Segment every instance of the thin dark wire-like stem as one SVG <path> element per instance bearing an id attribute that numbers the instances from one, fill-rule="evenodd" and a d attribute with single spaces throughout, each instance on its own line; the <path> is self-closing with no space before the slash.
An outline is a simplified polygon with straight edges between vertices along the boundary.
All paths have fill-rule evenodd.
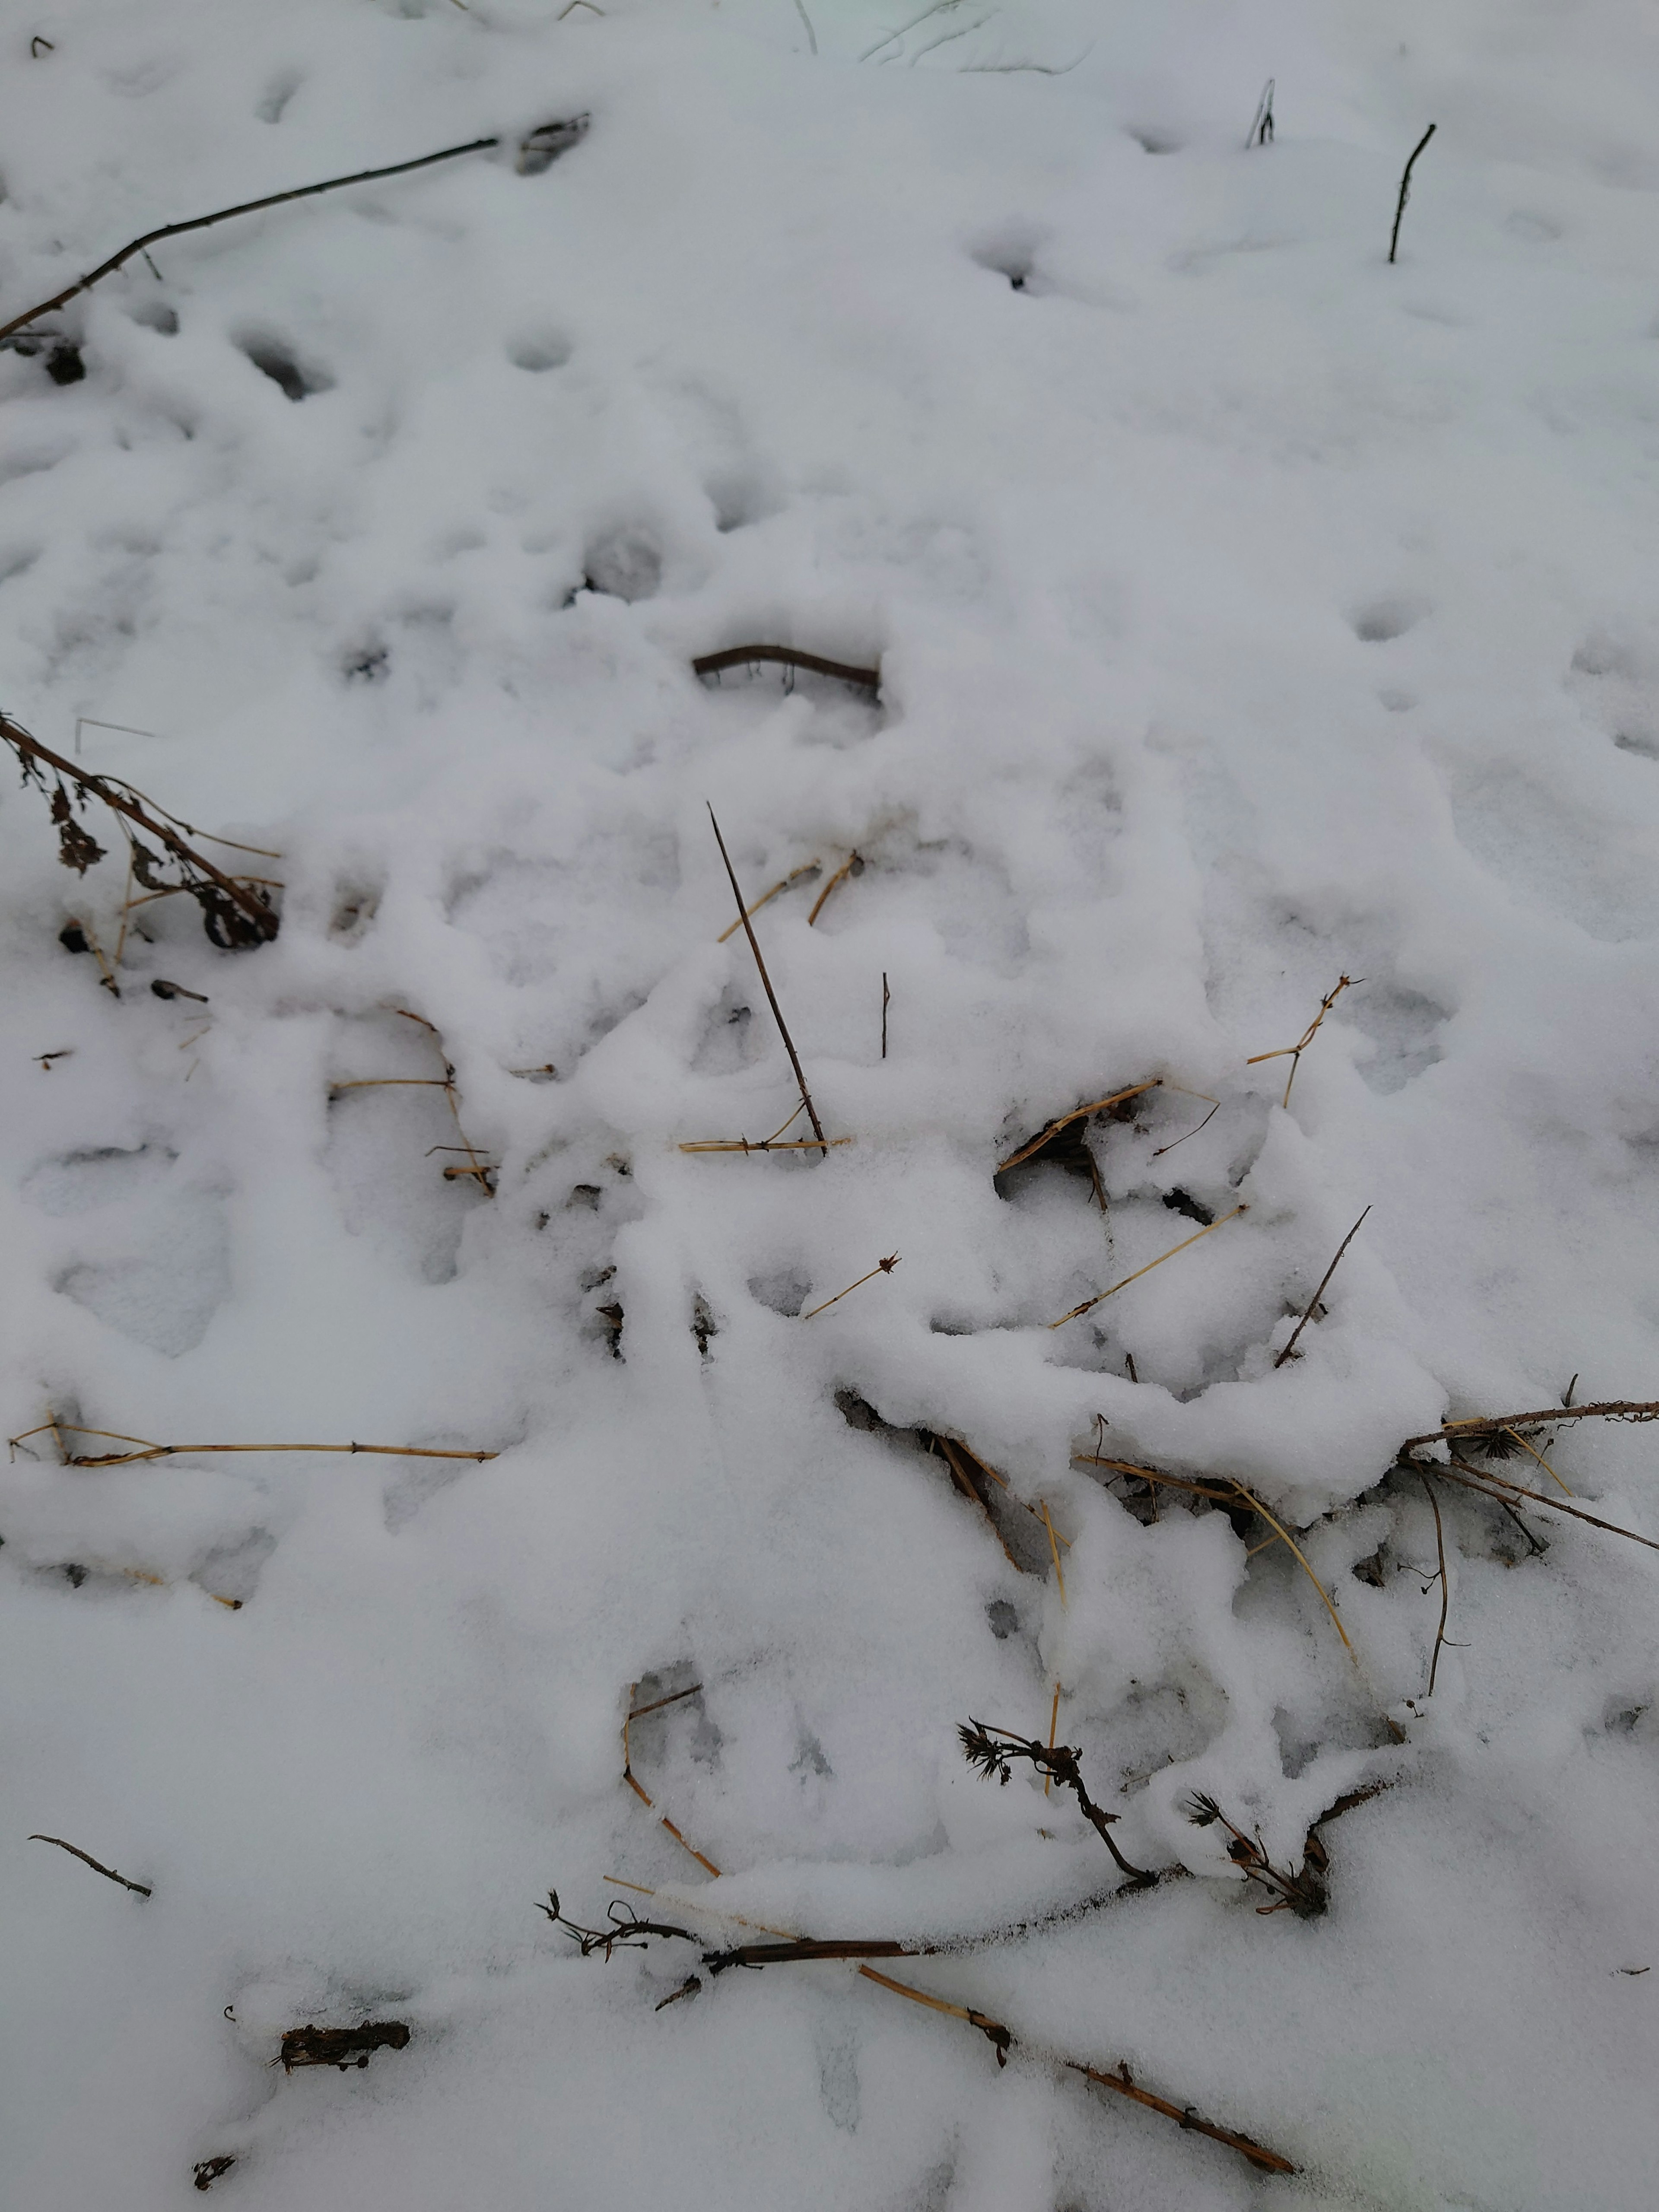
<path id="1" fill-rule="evenodd" d="M 1342 1242 L 1289 1340 L 1274 1362 L 1275 1368 L 1282 1366 L 1291 1357 L 1297 1340 L 1318 1306 L 1325 1291 L 1347 1248 L 1370 1209 L 1369 1204 Z"/>
<path id="2" fill-rule="evenodd" d="M 1616 1534 L 1659 1552 L 1659 1541 L 1607 1522 L 1545 1494 L 1510 1483 L 1507 1480 L 1457 1460 L 1449 1465 L 1438 1464 L 1434 1471 L 1443 1478 L 1513 1508 L 1514 1500 L 1524 1500 L 1534 1505 L 1576 1518 L 1607 1533 Z M 1491 1486 L 1502 1484 L 1501 1489 Z"/>
<path id="3" fill-rule="evenodd" d="M 185 222 L 166 225 L 144 234 L 58 294 L 0 327 L 0 342 L 58 308 L 122 267 L 125 262 L 160 240 L 211 227 L 231 218 L 361 183 L 404 173 L 469 153 L 494 148 L 501 142 L 491 136 L 406 161 L 337 178 L 267 196 Z"/>
<path id="4" fill-rule="evenodd" d="M 1422 1469 L 1423 1480 L 1433 1513 L 1435 1522 L 1441 1596 L 1440 1617 L 1431 1657 L 1427 1697 L 1431 1698 L 1435 1690 L 1438 1658 L 1444 1642 L 1449 1611 L 1449 1588 L 1442 1515 L 1431 1479 L 1426 1470 Z"/>
<path id="5" fill-rule="evenodd" d="M 148 1898 L 153 1893 L 150 1887 L 128 1880 L 112 1869 L 106 1867 L 77 1847 L 58 1838 L 36 1833 L 27 1839 L 46 1841 L 81 1860 L 94 1870 L 131 1892 Z"/>
<path id="6" fill-rule="evenodd" d="M 1404 211 L 1407 204 L 1411 176 L 1415 162 L 1435 133 L 1437 126 L 1431 123 L 1409 157 L 1402 175 L 1388 258 L 1390 264 L 1395 264 L 1399 234 Z"/>
<path id="7" fill-rule="evenodd" d="M 824 1157 L 830 1147 L 809 1091 L 800 1062 L 774 989 L 719 825 L 711 804 L 708 808 L 712 825 L 733 892 L 746 936 L 799 1089 L 801 1098 L 817 1143 Z"/>
<path id="8" fill-rule="evenodd" d="M 882 1024 L 881 1040 L 881 1057 L 884 1060 L 887 1056 L 888 1039 L 888 1010 L 890 1000 L 887 972 L 883 970 Z"/>

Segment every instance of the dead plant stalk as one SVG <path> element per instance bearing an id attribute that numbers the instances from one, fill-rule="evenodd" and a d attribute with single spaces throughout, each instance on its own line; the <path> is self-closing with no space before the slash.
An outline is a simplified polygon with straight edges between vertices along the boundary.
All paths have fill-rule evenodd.
<path id="1" fill-rule="evenodd" d="M 1319 1011 L 1297 1044 L 1250 1057 L 1245 1064 L 1252 1066 L 1279 1057 L 1290 1056 L 1292 1062 L 1281 1105 L 1286 1109 L 1301 1055 L 1309 1047 L 1324 1019 L 1342 992 L 1365 979 L 1353 979 L 1344 974 L 1322 1002 Z"/>
<path id="2" fill-rule="evenodd" d="M 810 1093 L 803 1070 L 770 979 L 712 805 L 708 806 L 711 823 L 738 907 L 740 920 L 799 1089 L 801 1100 L 820 1151 L 827 1157 L 829 1144 Z"/>

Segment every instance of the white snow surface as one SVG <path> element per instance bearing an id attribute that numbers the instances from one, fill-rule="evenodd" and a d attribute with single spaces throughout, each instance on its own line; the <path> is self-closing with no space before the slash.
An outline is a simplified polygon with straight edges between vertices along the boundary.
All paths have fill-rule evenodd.
<path id="1" fill-rule="evenodd" d="M 0 704 L 43 740 L 222 835 L 280 853 L 281 936 L 255 952 L 216 951 L 185 899 L 136 909 L 116 999 L 58 939 L 71 918 L 115 941 L 125 871 L 64 872 L 40 796 L 5 778 L 3 842 L 4 1433 L 35 1432 L 0 1473 L 5 2203 L 21 2212 L 179 2206 L 202 2160 L 231 2210 L 1216 2212 L 1296 2206 L 1643 2212 L 1655 2201 L 1659 1679 L 1655 1552 L 1539 1510 L 1537 1556 L 1498 1509 L 1444 1484 L 1446 1648 L 1428 1485 L 1389 1471 L 1401 1440 L 1468 1415 L 1659 1393 L 1659 29 L 1629 0 L 58 0 L 0 29 L 0 321 L 161 222 L 489 135 L 501 148 L 163 242 L 50 319 L 85 377 L 0 352 Z M 1013 2030 L 1014 2053 L 831 1962 L 710 1976 L 684 1942 L 588 1958 L 534 1909 L 549 1887 L 588 1926 L 623 1902 L 719 1946 L 763 1928 L 957 1947 L 890 1972 Z M 1044 1740 L 1055 1720 L 1133 1863 L 1188 1872 L 1131 1895 L 1067 1796 L 970 1772 L 954 1733 L 970 1716 Z M 816 861 L 754 924 L 832 1150 L 744 1158 L 678 1147 L 775 1130 L 798 1097 L 709 827 L 712 802 L 747 898 Z M 1202 1790 L 1287 1869 L 1319 1813 L 1372 1782 L 1391 1785 L 1328 1826 L 1329 1911 L 1276 1915 L 1184 1808 Z M 1585 1510 L 1659 1537 L 1656 1432 L 1586 1421 L 1549 1454 Z M 61 1464 L 47 1418 L 167 1443 L 370 1442 L 492 1459 L 194 1454 L 101 1471 Z M 1160 1078 L 1089 1137 L 1100 1177 L 995 1164 L 1054 1115 Z M 284 2030 L 375 2019 L 413 2032 L 350 2072 L 272 2069 Z M 1106 2067 L 1283 2154 L 1283 2178 L 1054 2062 Z M 881 669 L 879 695 L 761 663 L 699 683 L 694 657 L 763 641 Z M 1166 1488 L 1156 1519 L 1087 1452 L 1251 1491 L 1275 1522 Z M 1006 1480 L 1012 1557 L 914 1430 L 963 1440 Z M 588 113 L 586 137 L 538 174 L 513 157 L 532 126 Z M 1248 1210 L 1064 1328 L 1046 1324 L 1240 1205 Z M 458 1179 L 441 1060 L 495 1194 Z M 1371 1207 L 1290 1363 L 1274 1366 L 1342 1236 Z M 1402 161 L 1431 120 L 1394 266 L 1385 258 Z M 125 1892 L 30 1833 L 64 1838 L 154 1893 Z M 1284 1102 L 1289 1047 L 1347 975 Z M 1244 149 L 1269 76 L 1279 135 Z"/>

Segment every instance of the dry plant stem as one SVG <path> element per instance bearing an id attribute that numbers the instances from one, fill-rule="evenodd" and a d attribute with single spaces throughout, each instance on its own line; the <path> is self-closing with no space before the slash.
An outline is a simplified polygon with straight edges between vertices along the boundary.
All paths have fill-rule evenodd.
<path id="1" fill-rule="evenodd" d="M 622 1732 L 622 1745 L 623 1758 L 623 1778 L 648 1809 L 658 1810 L 653 1799 L 634 1776 L 631 1768 L 630 1728 L 634 1719 L 641 1716 L 633 1711 L 632 1700 L 636 1685 L 629 1684 Z M 659 1823 L 671 1837 L 712 1876 L 718 1878 L 722 1870 L 690 1843 L 671 1819 L 659 1812 Z M 690 1689 L 659 1702 L 663 1705 L 672 1704 L 694 1692 Z M 643 1709 L 647 1712 L 658 1710 L 656 1704 Z"/>
<path id="2" fill-rule="evenodd" d="M 999 1164 L 994 1172 L 997 1176 L 1012 1170 L 1052 1140 L 1056 1134 L 1073 1123 L 1154 1088 L 1162 1087 L 1163 1079 L 1152 1079 L 1080 1107 L 1048 1124 L 1041 1133 Z"/>
<path id="3" fill-rule="evenodd" d="M 1239 1498 L 1270 1525 L 1291 1552 L 1316 1588 L 1351 1658 L 1358 1664 L 1358 1658 L 1332 1601 L 1306 1559 L 1287 1530 L 1241 1482 L 1234 1485 Z"/>
<path id="4" fill-rule="evenodd" d="M 801 1065 L 791 1038 L 742 896 L 738 880 L 711 805 L 708 809 L 721 855 L 737 902 L 739 915 L 799 1090 L 802 1102 L 820 1150 L 827 1154 L 829 1146 L 808 1088 Z"/>
<path id="5" fill-rule="evenodd" d="M 1048 1534 L 1056 1576 L 1059 1593 L 1063 1609 L 1068 1607 L 1059 1547 L 1048 1506 L 1045 1501 L 1041 1506 L 1041 1517 Z M 1053 1738 L 1051 1730 L 1050 1742 L 1052 1747 Z"/>
<path id="6" fill-rule="evenodd" d="M 249 890 L 216 867 L 165 823 L 149 812 L 139 796 L 115 780 L 86 772 L 44 745 L 9 717 L 0 714 L 0 735 L 23 760 L 46 766 L 61 780 L 66 778 L 82 794 L 94 797 L 116 814 L 132 822 L 162 843 L 179 864 L 204 876 L 266 939 L 275 938 L 279 926 L 276 915 Z"/>
<path id="7" fill-rule="evenodd" d="M 1282 1366 L 1291 1358 L 1298 1338 L 1320 1304 L 1324 1292 L 1349 1244 L 1371 1209 L 1369 1204 L 1341 1243 L 1307 1308 L 1285 1346 L 1273 1363 L 1276 1369 Z"/>
<path id="8" fill-rule="evenodd" d="M 883 970 L 882 1024 L 881 1028 L 881 1057 L 884 1061 L 887 1058 L 888 1041 L 888 1010 L 890 1000 L 887 972 Z"/>
<path id="9" fill-rule="evenodd" d="M 1540 1452 L 1524 1437 L 1510 1429 L 1504 1431 L 1516 1444 L 1535 1460 L 1565 1494 L 1571 1497 L 1575 1494 L 1543 1455 Z"/>
<path id="10" fill-rule="evenodd" d="M 1449 1613 L 1449 1587 L 1443 1521 L 1432 1482 L 1426 1470 L 1421 1470 L 1424 1485 L 1433 1512 L 1436 1531 L 1439 1581 L 1441 1588 L 1440 1615 L 1433 1649 L 1426 1696 L 1431 1699 L 1435 1690 L 1438 1660 L 1444 1641 Z"/>
<path id="11" fill-rule="evenodd" d="M 1154 1159 L 1163 1157 L 1170 1151 L 1200 1133 L 1218 1110 L 1221 1102 L 1218 1099 L 1210 1099 L 1209 1095 L 1187 1092 L 1182 1085 L 1170 1085 L 1169 1088 L 1182 1091 L 1184 1095 L 1189 1095 L 1208 1100 L 1211 1110 L 1195 1127 L 1168 1145 L 1157 1148 L 1152 1156 Z"/>
<path id="12" fill-rule="evenodd" d="M 94 1871 L 132 1893 L 146 1897 L 153 1893 L 150 1887 L 128 1880 L 63 1838 L 36 1833 L 27 1839 L 45 1841 L 64 1850 L 85 1863 Z"/>
<path id="13" fill-rule="evenodd" d="M 832 893 L 854 870 L 861 860 L 855 849 L 842 865 L 830 878 L 820 893 L 808 916 L 808 927 L 813 926 Z"/>
<path id="14" fill-rule="evenodd" d="M 866 1963 L 855 1967 L 860 1977 L 915 2004 L 970 2025 L 992 2042 L 1002 2066 L 1011 2049 L 1023 2048 L 1030 2057 L 1079 2074 L 1177 2122 L 1185 2130 L 1199 2133 L 1237 2151 L 1261 2171 L 1290 2173 L 1297 2170 L 1291 2162 L 1249 2137 L 1202 2120 L 1191 2110 L 1138 2087 L 1124 2063 L 1110 2075 L 1033 2045 L 1020 2045 L 1007 2027 L 975 2009 L 945 2000 L 896 1980 Z M 731 1964 L 779 1964 L 818 1958 L 906 1955 L 938 1955 L 955 1946 L 890 1948 L 885 1941 L 868 1944 L 818 1944 L 781 1929 L 762 1929 L 781 1940 L 775 1947 L 753 1947 L 747 1956 L 724 1954 Z M 672 1899 L 676 1907 L 744 1927 L 757 1926 L 738 1915 L 723 1912 L 694 1899 Z M 623 1940 L 630 1924 L 639 1937 L 651 1923 L 624 1923 L 612 1938 L 598 1930 L 597 1950 Z M 659 1892 L 608 1875 L 605 1880 L 651 1898 Z M 1091 1899 L 1087 1910 L 1110 1899 Z M 763 1960 L 753 1955 L 762 1949 L 772 1954 Z M 1355 1804 L 1373 1792 L 1355 1794 Z M 1073 1917 L 1070 1908 L 1055 1918 Z"/>
<path id="15" fill-rule="evenodd" d="M 1435 133 L 1437 126 L 1431 123 L 1407 160 L 1401 179 L 1388 258 L 1391 265 L 1395 263 L 1398 240 L 1402 217 L 1408 200 L 1410 180 L 1415 162 Z"/>
<path id="16" fill-rule="evenodd" d="M 491 136 L 404 162 L 344 176 L 270 195 L 181 222 L 163 226 L 138 237 L 91 271 L 57 295 L 0 327 L 0 342 L 60 307 L 120 269 L 128 260 L 163 240 L 209 228 L 232 218 L 354 185 L 407 173 L 470 153 L 495 147 L 501 141 Z"/>
<path id="17" fill-rule="evenodd" d="M 816 1139 L 805 1139 L 781 1142 L 775 1139 L 751 1140 L 742 1139 L 729 1140 L 698 1140 L 680 1143 L 678 1149 L 685 1153 L 740 1153 L 744 1155 L 799 1150 L 824 1151 L 850 1145 L 856 1141 L 852 1136 L 846 1136 L 820 1143 Z"/>
<path id="18" fill-rule="evenodd" d="M 692 660 L 693 672 L 701 677 L 753 662 L 774 663 L 831 677 L 874 690 L 879 690 L 880 668 L 859 667 L 798 651 L 791 647 L 766 645 L 753 645 L 733 647 Z"/>
<path id="19" fill-rule="evenodd" d="M 1489 1417 L 1475 1417 L 1446 1424 L 1434 1431 L 1406 1439 L 1399 1449 L 1403 1455 L 1421 1445 L 1443 1441 L 1452 1443 L 1464 1443 L 1528 1429 L 1589 1419 L 1607 1419 L 1638 1424 L 1659 1420 L 1659 1401 L 1599 1401 L 1577 1407 L 1556 1407 L 1533 1412 Z"/>
<path id="20" fill-rule="evenodd" d="M 1307 1048 L 1337 999 L 1344 990 L 1353 986 L 1355 980 L 1344 974 L 1322 1002 L 1319 1011 L 1297 1043 L 1293 1046 L 1253 1056 L 1245 1062 L 1247 1066 L 1256 1065 L 1278 1057 L 1291 1056 L 1292 1063 L 1281 1104 L 1286 1109 L 1301 1055 Z"/>
<path id="21" fill-rule="evenodd" d="M 822 864 L 814 860 L 804 865 L 772 886 L 746 909 L 746 915 L 750 917 L 760 911 L 772 900 L 803 878 L 818 870 Z M 725 944 L 742 925 L 742 918 L 728 925 L 715 941 Z"/>
<path id="22" fill-rule="evenodd" d="M 1230 1213 L 1208 1224 L 1158 1258 L 1109 1288 L 1085 1301 L 1048 1327 L 1055 1329 L 1084 1315 L 1106 1298 L 1115 1294 L 1166 1261 L 1249 1210 L 1247 1205 L 1242 1203 Z"/>
<path id="23" fill-rule="evenodd" d="M 628 1723 L 699 1693 L 703 1686 L 700 1682 L 687 1688 L 656 1700 L 644 1707 L 630 1709 L 626 1717 Z"/>
<path id="24" fill-rule="evenodd" d="M 1572 1517 L 1608 1533 L 1615 1534 L 1650 1548 L 1659 1550 L 1659 1541 L 1605 1521 L 1545 1494 L 1510 1483 L 1507 1480 L 1457 1460 L 1447 1464 L 1436 1464 L 1435 1472 L 1441 1479 L 1476 1492 L 1512 1510 L 1518 1500 Z"/>
<path id="25" fill-rule="evenodd" d="M 1006 1784 L 1013 1759 L 1024 1759 L 1072 1792 L 1083 1814 L 1105 1844 L 1115 1863 L 1135 1887 L 1151 1887 L 1160 1879 L 1157 1874 L 1132 1865 L 1121 1852 L 1109 1830 L 1118 1816 L 1103 1810 L 1092 1799 L 1081 1776 L 1079 1748 L 1063 1746 L 1048 1747 L 1037 1741 L 1024 1739 L 1014 1732 L 971 1719 L 957 1731 L 964 1757 L 988 1778 L 996 1778 Z"/>
<path id="26" fill-rule="evenodd" d="M 895 1254 L 878 1261 L 875 1267 L 830 1298 L 815 1307 L 801 1316 L 802 1320 L 812 1318 L 848 1295 L 854 1290 L 880 1273 L 890 1274 L 900 1261 L 901 1255 Z"/>
<path id="27" fill-rule="evenodd" d="M 399 1007 L 391 1010 L 425 1030 L 432 1039 L 446 1073 L 441 1082 L 460 1142 L 459 1148 L 466 1153 L 469 1164 L 465 1168 L 447 1167 L 442 1171 L 446 1181 L 466 1177 L 475 1178 L 486 1194 L 493 1197 L 495 1189 L 490 1178 L 495 1170 L 483 1160 L 467 1138 L 460 1120 L 458 1093 L 454 1081 L 454 1070 L 444 1052 L 441 1036 L 434 1024 L 408 1010 Z"/>
<path id="28" fill-rule="evenodd" d="M 1234 1504 L 1237 1501 L 1234 1492 L 1176 1477 L 1139 1465 L 1095 1454 L 1073 1454 L 1073 1463 L 1100 1466 L 1140 1479 L 1151 1484 L 1172 1487 L 1206 1498 L 1224 1504 Z"/>
<path id="29" fill-rule="evenodd" d="M 162 1444 L 53 1419 L 8 1441 L 12 1449 L 33 1437 L 49 1432 L 58 1438 L 65 1464 L 89 1468 L 124 1465 L 179 1455 L 258 1453 L 269 1454 L 301 1453 L 408 1456 L 484 1462 L 500 1455 L 494 1450 L 455 1450 L 356 1443 L 205 1443 L 192 1445 Z M 141 1448 L 118 1455 L 84 1455 L 68 1453 L 62 1442 L 64 1432 L 132 1443 Z"/>

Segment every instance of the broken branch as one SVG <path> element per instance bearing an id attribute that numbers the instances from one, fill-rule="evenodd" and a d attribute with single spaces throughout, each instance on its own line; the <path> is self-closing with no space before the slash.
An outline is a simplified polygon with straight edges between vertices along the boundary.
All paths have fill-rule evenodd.
<path id="1" fill-rule="evenodd" d="M 113 1869 L 104 1865 L 77 1847 L 59 1838 L 36 1833 L 30 1836 L 28 1840 L 41 1840 L 55 1845 L 84 1863 L 94 1870 L 131 1892 L 147 1897 L 154 1893 L 149 1887 L 130 1881 Z"/>
<path id="2" fill-rule="evenodd" d="M 1350 1243 L 1370 1210 L 1369 1204 L 1341 1243 L 1307 1308 L 1285 1346 L 1274 1361 L 1275 1370 L 1285 1364 L 1292 1355 L 1297 1340 L 1319 1305 L 1324 1292 Z"/>

